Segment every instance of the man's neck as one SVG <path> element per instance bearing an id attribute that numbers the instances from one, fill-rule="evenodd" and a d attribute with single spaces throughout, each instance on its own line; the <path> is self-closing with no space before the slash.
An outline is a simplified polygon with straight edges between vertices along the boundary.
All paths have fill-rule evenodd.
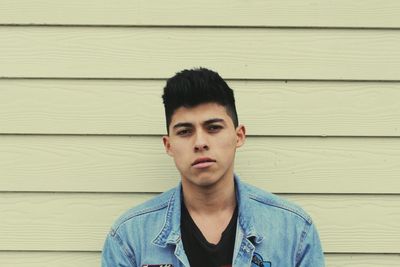
<path id="1" fill-rule="evenodd" d="M 202 214 L 205 215 L 212 216 L 224 211 L 232 214 L 236 206 L 236 198 L 234 181 L 232 173 L 231 178 L 222 179 L 214 185 L 208 187 L 204 187 L 194 186 L 191 184 L 182 183 L 183 189 L 183 193 L 185 205 L 190 213 Z"/>

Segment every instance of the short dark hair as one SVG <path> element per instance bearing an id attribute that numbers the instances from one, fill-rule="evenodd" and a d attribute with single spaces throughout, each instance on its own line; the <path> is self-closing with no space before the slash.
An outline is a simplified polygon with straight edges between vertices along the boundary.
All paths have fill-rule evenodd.
<path id="1" fill-rule="evenodd" d="M 233 91 L 217 72 L 204 68 L 194 68 L 196 69 L 184 70 L 177 73 L 172 77 L 168 79 L 164 88 L 164 93 L 162 97 L 165 110 L 167 133 L 169 133 L 169 127 L 173 115 L 176 110 L 181 107 L 191 108 L 204 103 L 216 103 L 225 107 L 228 114 L 231 118 L 236 129 L 238 125 L 238 119 Z"/>

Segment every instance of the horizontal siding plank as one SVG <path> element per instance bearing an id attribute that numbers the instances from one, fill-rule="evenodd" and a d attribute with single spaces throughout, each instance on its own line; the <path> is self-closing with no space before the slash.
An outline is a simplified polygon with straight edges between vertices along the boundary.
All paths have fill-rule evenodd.
<path id="1" fill-rule="evenodd" d="M 171 158 L 165 154 L 160 137 L 122 136 L 21 136 L 3 135 L 0 139 L 0 169 L 1 173 L 0 186 L 1 191 L 68 191 L 91 192 L 161 192 L 175 185 L 180 177 Z M 250 137 L 244 146 L 237 151 L 236 171 L 244 180 L 273 192 L 286 193 L 400 193 L 399 177 L 400 173 L 400 139 L 396 138 L 304 138 L 298 137 L 288 138 L 282 137 L 266 138 Z"/>
<path id="2" fill-rule="evenodd" d="M 165 81 L 143 80 L 70 80 L 0 79 L 0 133 L 59 134 L 162 134 L 166 132 L 163 106 L 161 96 Z M 253 135 L 360 136 L 400 136 L 400 106 L 397 101 L 400 97 L 400 82 L 330 82 L 296 81 L 229 81 L 230 85 L 235 91 L 237 105 L 240 121 L 246 125 L 248 134 Z"/>
<path id="3" fill-rule="evenodd" d="M 0 27 L 1 40 L 0 45 L 0 77 L 53 77 L 106 78 L 168 78 L 177 70 L 197 66 L 206 66 L 217 70 L 226 78 L 255 79 L 278 79 L 381 80 L 400 80 L 400 51 L 398 47 L 400 40 L 400 32 L 391 30 L 290 29 L 168 28 L 57 27 L 11 27 Z"/>
<path id="4" fill-rule="evenodd" d="M 400 234 L 399 230 L 400 220 L 400 199 L 399 195 L 384 196 L 378 196 L 370 195 L 366 196 L 348 195 L 315 195 L 311 196 L 303 195 L 286 196 L 287 198 L 298 203 L 309 212 L 317 226 L 323 245 L 324 251 L 339 253 L 343 252 L 352 253 L 399 253 L 400 249 Z"/>
<path id="5" fill-rule="evenodd" d="M 9 267 L 55 267 L 53 266 L 62 267 L 96 267 L 101 266 L 101 256 L 99 252 L 31 252 L 25 251 L 21 252 L 7 251 L 0 251 L 0 266 Z"/>
<path id="6" fill-rule="evenodd" d="M 258 0 L 249 2 L 236 0 L 214 2 L 210 1 L 158 1 L 121 0 L 112 2 L 106 1 L 80 1 L 76 0 L 62 1 L 38 0 L 34 2 L 26 0 L 22 1 L 2 0 L 2 5 L 7 8 L 0 9 L 0 24 L 39 24 L 122 25 L 171 25 L 184 26 L 188 25 L 205 26 L 250 26 L 329 27 L 400 27 L 399 15 L 400 5 L 398 1 L 394 0 L 380 1 L 376 0 L 354 1 L 338 0 L 334 1 L 310 0 L 303 1 L 291 0 Z"/>
<path id="7" fill-rule="evenodd" d="M 92 251 L 97 251 L 102 248 L 105 236 L 111 224 L 121 212 L 151 197 L 153 194 L 125 194 L 49 193 L 0 193 L 0 212 L 2 216 L 0 223 L 0 234 L 2 241 L 0 245 L 0 250 Z M 285 195 L 285 197 L 303 206 L 313 217 L 319 231 L 325 252 L 330 253 L 400 253 L 400 235 L 398 228 L 400 221 L 400 195 L 392 195 L 376 196 L 372 195 L 362 196 L 340 195 Z"/>
<path id="8" fill-rule="evenodd" d="M 390 267 L 390 266 L 394 267 L 398 265 L 400 259 L 400 255 L 374 255 L 362 254 L 364 255 L 356 254 L 326 254 L 326 263 L 327 267 L 368 267 L 381 266 Z"/>
<path id="9" fill-rule="evenodd" d="M 0 266 L 31 267 L 51 267 L 55 266 L 60 267 L 96 267 L 100 266 L 100 262 L 101 256 L 100 252 L 4 252 L 0 251 Z M 353 254 L 325 254 L 326 262 L 326 267 L 361 267 L 390 266 L 397 267 L 400 259 L 400 255 L 365 254 L 367 255 Z"/>

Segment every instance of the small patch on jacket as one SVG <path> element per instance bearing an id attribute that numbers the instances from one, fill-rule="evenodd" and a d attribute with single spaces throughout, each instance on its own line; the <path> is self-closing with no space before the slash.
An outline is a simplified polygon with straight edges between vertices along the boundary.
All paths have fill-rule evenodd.
<path id="1" fill-rule="evenodd" d="M 260 254 L 256 253 L 254 253 L 252 260 L 252 266 L 265 267 L 272 267 L 272 263 L 269 261 L 264 261 L 262 256 Z"/>

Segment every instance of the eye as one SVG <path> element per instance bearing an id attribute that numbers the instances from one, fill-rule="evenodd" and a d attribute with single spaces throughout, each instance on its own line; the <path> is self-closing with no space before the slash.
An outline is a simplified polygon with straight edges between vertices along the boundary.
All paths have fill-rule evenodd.
<path id="1" fill-rule="evenodd" d="M 176 132 L 178 133 L 175 133 L 179 136 L 186 136 L 190 134 L 191 132 L 191 130 L 189 129 L 183 129 Z"/>
<path id="2" fill-rule="evenodd" d="M 221 125 L 210 125 L 207 127 L 209 132 L 217 132 L 223 128 Z"/>

